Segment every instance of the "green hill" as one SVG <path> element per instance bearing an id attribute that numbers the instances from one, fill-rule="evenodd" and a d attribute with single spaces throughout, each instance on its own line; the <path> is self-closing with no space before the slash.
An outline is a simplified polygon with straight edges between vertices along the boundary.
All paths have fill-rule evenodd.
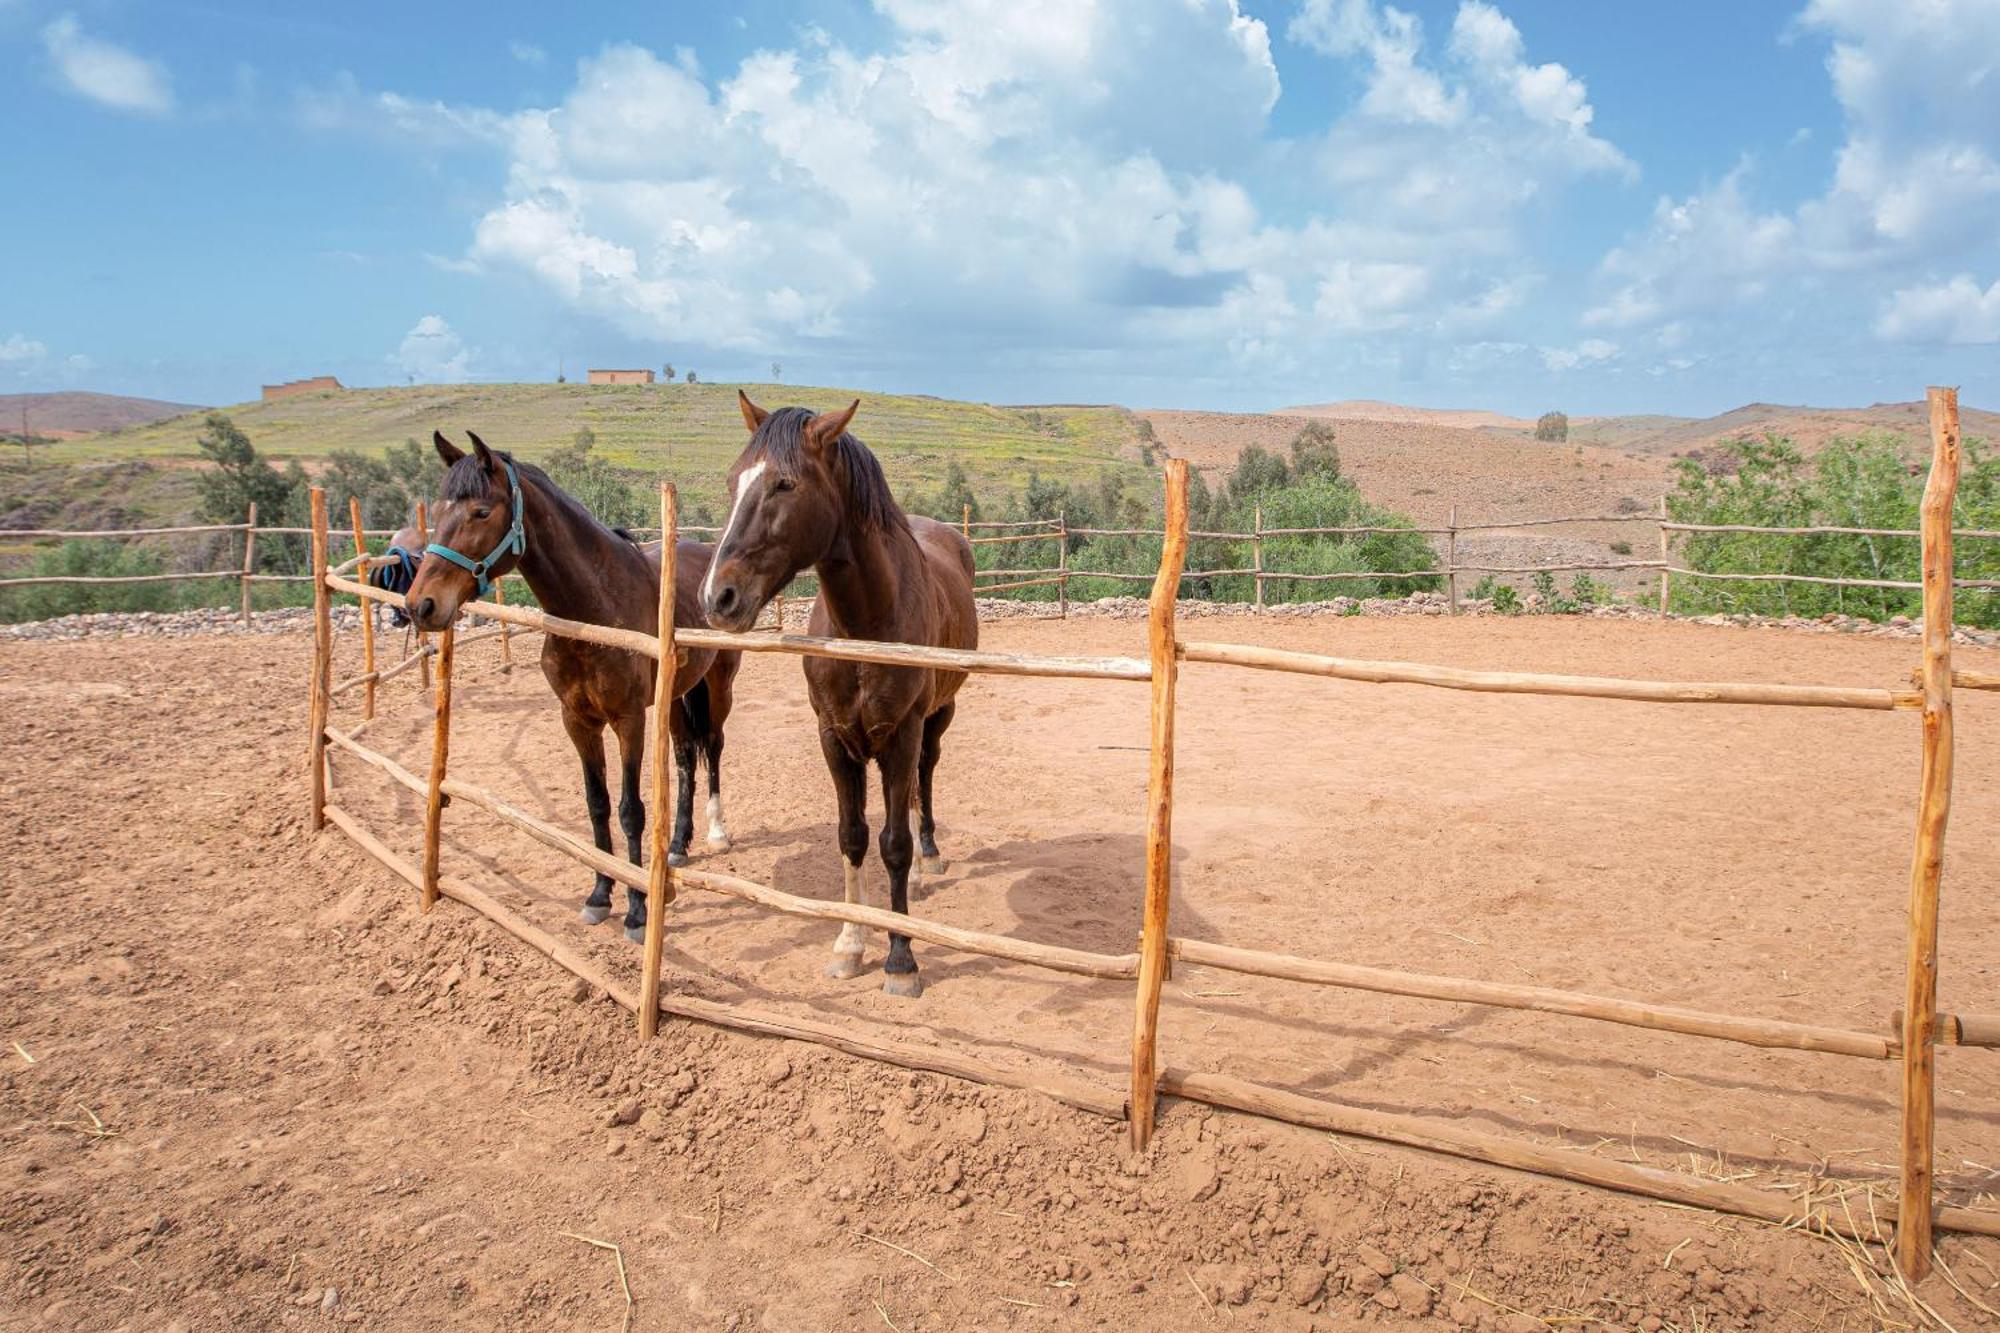
<path id="1" fill-rule="evenodd" d="M 334 450 L 378 451 L 441 428 L 456 439 L 472 429 L 490 444 L 535 460 L 588 426 L 599 454 L 620 467 L 674 478 L 691 500 L 721 500 L 723 475 L 746 441 L 733 384 L 602 386 L 543 384 L 468 384 L 335 391 L 223 408 L 264 454 L 279 462 L 298 457 L 308 467 Z M 862 399 L 853 429 L 880 457 L 899 493 L 933 489 L 955 459 L 981 495 L 1018 491 L 1032 470 L 1061 481 L 1093 479 L 1103 467 L 1140 472 L 1137 421 L 1124 408 L 1105 406 L 1004 407 L 919 396 L 770 384 L 741 386 L 765 408 L 796 404 L 822 409 Z M 94 434 L 38 450 L 37 463 L 87 465 L 144 460 L 168 465 L 193 459 L 202 416 L 191 414 L 156 423 Z"/>

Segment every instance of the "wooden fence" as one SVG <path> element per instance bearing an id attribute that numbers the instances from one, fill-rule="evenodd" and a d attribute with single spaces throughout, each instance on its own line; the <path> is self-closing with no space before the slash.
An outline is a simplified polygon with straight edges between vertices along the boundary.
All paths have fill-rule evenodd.
<path id="1" fill-rule="evenodd" d="M 1186 463 L 1168 464 L 1162 560 L 1151 589 L 1147 658 L 1052 656 L 962 651 L 796 635 L 736 634 L 673 625 L 671 602 L 663 599 L 659 635 L 562 620 L 527 608 L 475 601 L 467 610 L 511 626 L 607 644 L 669 663 L 681 647 L 712 647 L 1003 674 L 1149 683 L 1151 716 L 1143 897 L 1136 953 L 1102 954 L 936 923 L 857 904 L 800 897 L 731 875 L 666 865 L 667 819 L 650 821 L 650 864 L 641 868 L 448 773 L 454 629 L 438 635 L 433 740 L 428 774 L 421 777 L 359 741 L 363 724 L 345 731 L 327 725 L 331 697 L 355 683 L 333 684 L 330 600 L 337 593 L 394 604 L 399 598 L 330 570 L 324 495 L 313 492 L 315 619 L 309 759 L 313 827 L 332 822 L 418 890 L 426 909 L 443 895 L 470 906 L 633 1011 L 642 1034 L 652 1035 L 662 1013 L 823 1044 L 890 1063 L 1040 1091 L 1103 1115 L 1127 1118 L 1132 1147 L 1147 1147 L 1159 1093 L 1683 1203 L 1855 1236 L 1862 1228 L 1846 1210 L 1792 1196 L 1509 1139 L 1424 1117 L 1384 1113 L 1159 1062 L 1158 1017 L 1164 978 L 1174 959 L 1251 975 L 1447 1002 L 1515 1008 L 1767 1047 L 1900 1064 L 1902 1134 L 1897 1200 L 1872 1216 L 1896 1223 L 1895 1255 L 1910 1279 L 1929 1270 L 1933 1225 L 2000 1236 L 2000 1214 L 1935 1205 L 1932 1172 L 1936 1044 L 2000 1045 L 2000 1017 L 1938 1013 L 1936 935 L 1944 833 L 1951 795 L 1953 688 L 2000 688 L 2000 679 L 1952 671 L 1951 509 L 1960 465 L 1956 393 L 1931 390 L 1933 460 L 1922 507 L 1925 620 L 1918 690 L 1779 683 L 1697 683 L 1460 670 L 1418 663 L 1360 661 L 1249 646 L 1183 641 L 1176 632 L 1176 597 L 1187 545 Z M 1176 685 L 1184 661 L 1318 675 L 1356 681 L 1679 704 L 1800 706 L 1918 713 L 1922 766 L 1909 886 L 1905 1002 L 1880 1032 L 1724 1013 L 1549 988 L 1418 974 L 1246 949 L 1170 935 Z M 840 1025 L 663 992 L 660 969 L 669 905 L 683 887 L 724 894 L 786 914 L 905 934 L 934 945 L 1076 975 L 1132 983 L 1134 1000 L 1129 1089 L 1114 1091 L 1059 1070 L 1010 1068 L 975 1055 L 847 1030 Z M 465 804 L 615 880 L 648 891 L 649 908 L 637 990 L 440 866 L 440 818 L 447 799 Z M 330 746 L 425 798 L 422 857 L 414 866 L 328 798 Z M 656 811 L 665 798 L 670 751 L 663 706 L 651 719 Z M 662 487 L 662 531 L 676 533 L 672 485 Z M 672 588 L 673 541 L 663 551 L 663 588 Z"/>

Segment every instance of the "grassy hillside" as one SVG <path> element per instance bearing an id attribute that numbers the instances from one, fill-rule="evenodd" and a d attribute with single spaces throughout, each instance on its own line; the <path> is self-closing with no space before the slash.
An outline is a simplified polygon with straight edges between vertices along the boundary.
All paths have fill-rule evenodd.
<path id="1" fill-rule="evenodd" d="M 369 452 L 441 429 L 456 437 L 474 429 L 490 444 L 535 460 L 588 426 L 596 436 L 598 453 L 619 466 L 675 478 L 691 499 L 717 501 L 722 497 L 722 477 L 746 440 L 733 384 L 602 386 L 539 384 L 479 384 L 348 390 L 224 408 L 263 453 L 279 462 L 297 457 L 307 464 L 339 448 Z M 761 384 L 742 387 L 768 409 L 796 403 L 817 409 L 863 400 L 852 430 L 881 457 L 899 493 L 933 488 L 956 459 L 981 495 L 1019 490 L 1032 470 L 1057 480 L 1090 480 L 1105 466 L 1139 473 L 1136 420 L 1122 408 L 1095 406 L 1019 408 L 837 389 Z M 195 414 L 141 427 L 104 432 L 50 447 L 37 456 L 56 466 L 138 460 L 168 463 L 192 458 L 201 418 Z"/>

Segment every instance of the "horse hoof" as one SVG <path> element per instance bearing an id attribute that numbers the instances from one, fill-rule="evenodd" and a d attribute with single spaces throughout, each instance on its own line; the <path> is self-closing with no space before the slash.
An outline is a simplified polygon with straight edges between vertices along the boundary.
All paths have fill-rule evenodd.
<path id="1" fill-rule="evenodd" d="M 710 835 L 707 839 L 708 846 L 713 850 L 720 852 L 725 852 L 731 850 L 733 841 L 725 834 L 720 836 Z"/>
<path id="2" fill-rule="evenodd" d="M 934 854 L 926 854 L 921 857 L 921 869 L 926 875 L 939 876 L 945 873 L 949 864 L 947 860 L 940 855 Z"/>
<path id="3" fill-rule="evenodd" d="M 646 937 L 646 927 L 642 924 L 637 926 L 631 925 L 626 925 L 623 932 L 626 939 L 635 944 L 644 944 Z"/>
<path id="4" fill-rule="evenodd" d="M 884 993 L 891 996 L 912 999 L 918 998 L 923 994 L 924 986 L 920 973 L 886 974 L 883 986 Z"/>
<path id="5" fill-rule="evenodd" d="M 689 858 L 685 852 L 669 851 L 667 859 L 668 865 L 675 868 L 686 866 L 689 862 Z"/>
<path id="6" fill-rule="evenodd" d="M 847 980 L 859 975 L 864 970 L 861 954 L 835 954 L 824 970 L 826 977 L 837 980 Z"/>
<path id="7" fill-rule="evenodd" d="M 579 913 L 582 923 L 589 926 L 595 926 L 607 920 L 611 913 L 611 909 L 608 905 L 604 906 L 598 906 L 586 904 Z"/>

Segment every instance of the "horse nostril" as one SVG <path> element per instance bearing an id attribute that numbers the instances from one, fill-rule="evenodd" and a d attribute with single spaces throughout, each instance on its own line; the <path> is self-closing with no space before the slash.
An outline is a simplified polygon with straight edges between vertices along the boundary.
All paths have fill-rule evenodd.
<path id="1" fill-rule="evenodd" d="M 737 601 L 737 593 L 734 587 L 730 585 L 724 585 L 716 594 L 715 602 L 716 610 L 726 614 L 733 609 Z"/>
<path id="2" fill-rule="evenodd" d="M 426 597 L 420 600 L 417 605 L 417 619 L 425 623 L 431 622 L 435 608 L 434 598 Z"/>

